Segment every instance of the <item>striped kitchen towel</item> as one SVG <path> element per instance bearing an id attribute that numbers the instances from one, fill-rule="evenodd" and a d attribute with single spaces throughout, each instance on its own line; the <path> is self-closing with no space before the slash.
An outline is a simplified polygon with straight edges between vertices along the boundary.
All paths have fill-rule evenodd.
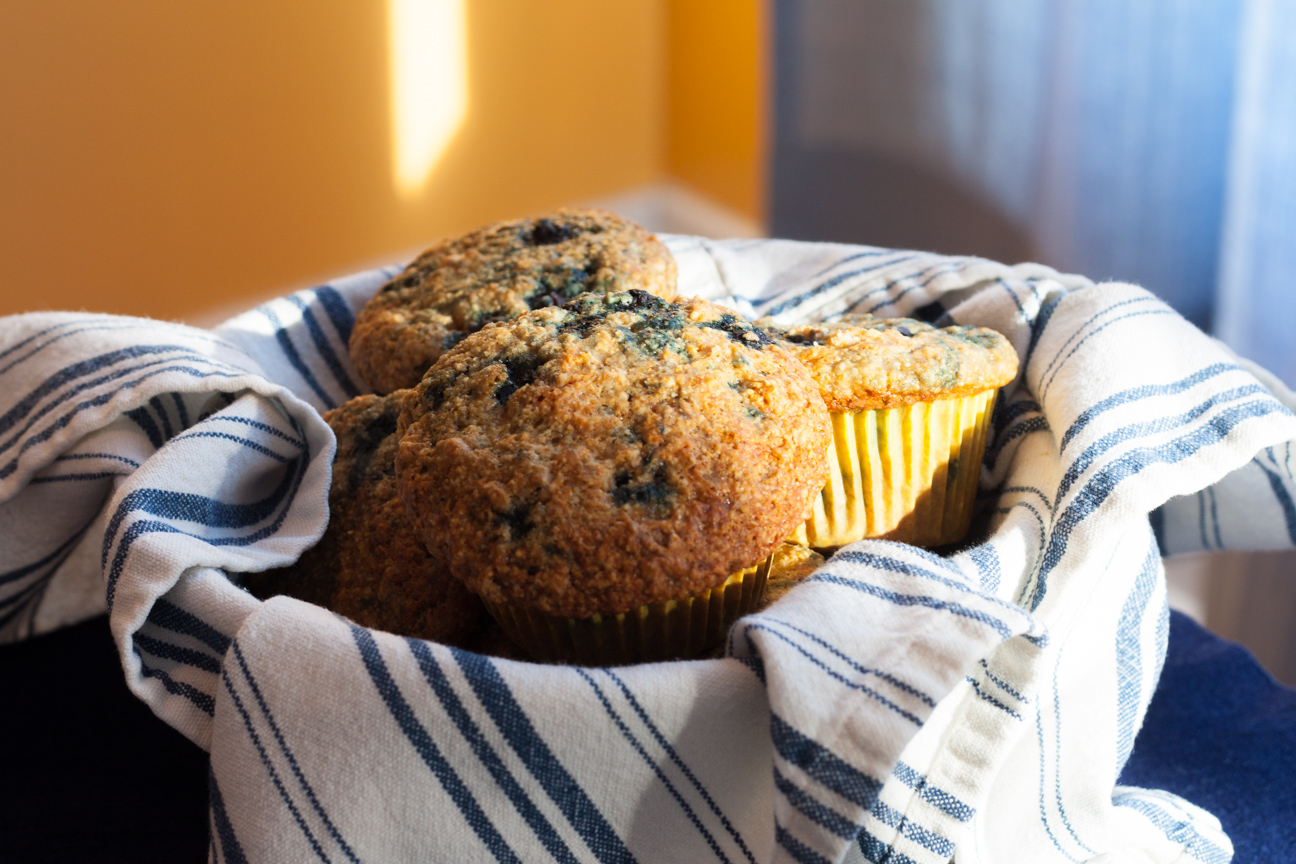
<path id="1" fill-rule="evenodd" d="M 83 314 L 36 314 L 0 320 L 0 638 L 17 640 L 108 610 L 129 686 L 161 717 L 210 753 L 210 859 L 219 862 L 527 861 L 925 862 L 1229 861 L 1232 847 L 1212 815 L 1166 792 L 1115 786 L 1157 681 L 1166 645 L 1167 607 L 1160 548 L 1272 548 L 1296 542 L 1292 398 L 1140 288 L 1061 275 L 1045 267 L 856 246 L 670 237 L 684 293 L 708 297 L 750 316 L 820 321 L 852 310 L 989 326 L 1009 335 L 1022 358 L 1022 373 L 998 403 L 979 491 L 987 526 L 980 541 L 948 557 L 888 541 L 845 546 L 800 588 L 732 628 L 724 659 L 605 669 L 543 666 L 497 659 L 367 629 L 289 597 L 259 602 L 238 587 L 239 574 L 287 564 L 323 532 L 334 438 L 317 413 L 362 391 L 344 347 L 356 312 L 393 271 L 373 271 L 273 301 L 209 332 L 152 321 Z"/>

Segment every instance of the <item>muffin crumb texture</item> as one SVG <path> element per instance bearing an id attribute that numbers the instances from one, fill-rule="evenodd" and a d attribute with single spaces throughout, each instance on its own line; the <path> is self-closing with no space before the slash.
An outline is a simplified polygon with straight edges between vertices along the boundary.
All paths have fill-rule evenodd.
<path id="1" fill-rule="evenodd" d="M 257 596 L 286 595 L 327 607 L 363 626 L 454 645 L 465 645 L 489 620 L 479 599 L 449 574 L 444 565 L 427 552 L 406 516 L 396 490 L 397 421 L 405 390 L 383 397 L 362 395 L 324 414 L 338 441 L 329 496 L 330 522 L 322 539 L 290 567 L 245 576 L 244 584 Z"/>
<path id="2" fill-rule="evenodd" d="M 563 208 L 541 218 L 501 222 L 429 248 L 379 291 L 359 313 L 348 344 L 357 371 L 379 393 L 414 386 L 442 353 L 491 322 L 508 320 L 528 311 L 560 305 L 582 293 L 641 290 L 670 299 L 674 297 L 677 267 L 669 251 L 654 235 L 611 212 L 585 208 Z"/>
<path id="3" fill-rule="evenodd" d="M 422 539 L 470 589 L 490 602 L 573 619 L 624 612 L 646 604 L 698 595 L 768 555 L 796 527 L 826 477 L 830 424 L 818 387 L 802 367 L 767 334 L 727 310 L 693 298 L 672 304 L 641 290 L 580 296 L 563 307 L 542 308 L 484 328 L 445 353 L 403 403 L 397 464 L 401 495 Z"/>
<path id="4" fill-rule="evenodd" d="M 852 315 L 835 322 L 786 326 L 767 318 L 755 323 L 768 334 L 780 340 L 817 381 L 830 412 L 842 412 L 895 407 L 969 395 L 1004 386 L 1016 376 L 1019 360 L 1007 338 L 988 328 L 959 325 L 939 329 L 915 319 L 880 319 L 865 315 Z"/>

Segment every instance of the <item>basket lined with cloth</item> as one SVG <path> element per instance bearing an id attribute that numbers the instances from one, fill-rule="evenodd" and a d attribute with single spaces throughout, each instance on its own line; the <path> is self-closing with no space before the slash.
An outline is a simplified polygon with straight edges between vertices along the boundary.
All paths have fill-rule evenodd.
<path id="1" fill-rule="evenodd" d="M 157 714 L 210 753 L 213 861 L 390 861 L 447 857 L 467 861 L 949 861 L 1076 861 L 1129 852 L 1150 861 L 1228 861 L 1232 848 L 1213 816 L 1167 793 L 1115 786 L 1164 660 L 1167 614 L 1158 535 L 1168 549 L 1191 549 L 1206 498 L 1214 501 L 1212 543 L 1262 549 L 1296 545 L 1295 421 L 1279 383 L 1267 387 L 1240 361 L 1141 288 L 1064 276 L 1044 267 L 857 246 L 669 237 L 683 294 L 713 299 L 748 316 L 810 322 L 851 311 L 989 326 L 1011 338 L 1024 370 L 1000 398 L 979 486 L 988 535 L 948 557 L 884 540 L 847 545 L 799 588 L 731 630 L 725 658 L 600 670 L 519 663 L 364 629 L 317 607 L 284 597 L 261 603 L 236 585 L 239 573 L 287 565 L 323 533 L 334 440 L 318 413 L 361 392 L 345 348 L 354 314 L 394 271 L 374 271 L 280 298 L 209 332 L 136 318 L 45 312 L 0 321 L 0 637 L 12 641 L 108 611 L 129 685 Z"/>

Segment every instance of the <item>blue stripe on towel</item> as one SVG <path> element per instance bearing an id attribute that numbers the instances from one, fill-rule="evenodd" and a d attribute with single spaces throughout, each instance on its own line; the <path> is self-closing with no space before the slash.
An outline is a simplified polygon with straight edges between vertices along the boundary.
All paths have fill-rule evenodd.
<path id="1" fill-rule="evenodd" d="M 288 463 L 293 457 L 284 456 L 273 451 L 256 441 L 227 433 L 205 431 L 189 432 L 172 440 L 178 441 L 201 438 L 214 438 L 227 440 L 241 445 L 271 458 L 282 463 Z"/>
<path id="2" fill-rule="evenodd" d="M 921 690 L 884 671 L 864 666 L 815 634 L 788 622 L 762 615 L 759 620 L 767 624 L 771 623 L 790 629 L 809 639 L 823 648 L 861 674 L 875 676 L 906 693 L 915 697 L 930 707 L 935 707 L 936 700 Z"/>
<path id="3" fill-rule="evenodd" d="M 701 822 L 696 813 L 670 781 L 659 764 L 650 757 L 639 740 L 635 737 L 618 713 L 614 709 L 601 689 L 585 669 L 577 668 L 573 670 L 589 684 L 610 719 L 621 734 L 645 763 L 652 769 L 658 780 L 678 805 L 692 825 L 701 835 L 717 859 L 727 864 L 731 864 L 729 857 L 725 854 L 713 836 Z"/>
<path id="4" fill-rule="evenodd" d="M 896 851 L 890 844 L 885 843 L 862 827 L 857 838 L 865 858 L 872 862 L 885 862 L 885 864 L 915 864 L 912 858 Z"/>
<path id="5" fill-rule="evenodd" d="M 232 368 L 209 357 L 195 353 L 190 346 L 172 344 L 132 346 L 104 353 L 70 365 L 50 375 L 15 404 L 0 419 L 0 434 L 6 433 L 35 409 L 41 401 L 67 384 L 124 361 L 140 358 L 151 358 L 150 363 L 118 370 L 82 384 L 68 393 L 62 395 L 61 402 L 77 393 L 127 374 L 131 371 L 161 362 L 173 362 L 184 359 L 218 367 Z M 158 358 L 158 354 L 178 354 L 178 357 Z"/>
<path id="6" fill-rule="evenodd" d="M 218 659 L 198 651 L 169 643 L 146 635 L 138 631 L 131 636 L 135 644 L 144 651 L 156 657 L 194 667 L 208 673 L 217 674 L 221 671 L 221 664 Z"/>
<path id="7" fill-rule="evenodd" d="M 899 761 L 893 769 L 893 776 L 918 793 L 920 798 L 945 813 L 962 822 L 968 822 L 975 814 L 975 809 L 966 804 L 949 792 L 928 782 L 926 777 L 902 761 Z"/>
<path id="8" fill-rule="evenodd" d="M 0 609 L 13 605 L 13 609 L 0 616 L 0 630 L 9 627 L 22 613 L 27 612 L 27 626 L 29 630 L 33 627 L 35 616 L 53 575 L 52 570 L 24 588 L 0 602 Z"/>
<path id="9" fill-rule="evenodd" d="M 117 454 L 105 453 L 77 453 L 75 454 L 64 454 L 58 457 L 55 462 L 76 460 L 103 459 L 119 461 L 133 468 L 140 468 L 140 463 L 132 459 Z"/>
<path id="10" fill-rule="evenodd" d="M 282 500 L 282 506 L 272 523 L 249 534 L 229 537 L 212 537 L 183 531 L 167 523 L 147 519 L 132 523 L 123 535 L 107 575 L 106 601 L 111 610 L 114 601 L 116 585 L 133 542 L 140 537 L 155 532 L 182 534 L 215 546 L 245 546 L 277 533 L 288 514 L 305 472 L 306 462 L 305 458 L 294 461 L 298 470 L 285 472 L 285 479 L 266 499 L 250 504 L 226 504 L 204 496 L 153 489 L 138 490 L 127 495 L 110 521 L 109 530 L 105 532 L 103 551 L 104 563 L 123 518 L 138 510 L 168 518 L 198 522 L 208 527 L 230 528 L 251 525 L 268 518 Z M 290 488 L 283 489 L 286 481 Z"/>
<path id="11" fill-rule="evenodd" d="M 348 398 L 359 395 L 360 389 L 345 371 L 343 365 L 323 329 L 318 322 L 310 306 L 297 295 L 291 295 L 288 299 L 298 307 L 301 312 L 303 321 L 319 355 L 336 381 Z"/>
<path id="12" fill-rule="evenodd" d="M 840 837 L 849 840 L 853 839 L 858 831 L 857 825 L 828 806 L 819 801 L 794 783 L 775 767 L 774 772 L 774 781 L 776 790 L 783 795 L 790 805 L 809 819 Z"/>
<path id="13" fill-rule="evenodd" d="M 249 864 L 227 814 L 223 797 L 211 768 L 209 766 L 208 782 L 210 806 L 213 824 L 213 842 L 218 837 L 221 844 L 221 854 L 227 864 Z"/>
<path id="14" fill-rule="evenodd" d="M 1023 720 L 1022 715 L 999 699 L 983 690 L 980 683 L 970 676 L 966 676 L 965 679 L 971 686 L 975 695 L 982 700 L 1016 720 Z"/>
<path id="15" fill-rule="evenodd" d="M 996 597 L 984 594 L 970 584 L 972 580 L 954 565 L 944 559 L 939 559 L 940 563 L 960 577 L 956 580 L 947 578 L 902 559 L 871 551 L 867 552 L 852 549 L 838 553 L 833 559 L 862 564 L 882 570 L 925 579 L 972 597 L 984 600 L 1010 614 L 1023 615 L 1022 610 L 1016 605 Z M 931 553 L 917 548 L 894 545 L 890 548 L 930 560 Z"/>
<path id="16" fill-rule="evenodd" d="M 208 528 L 229 529 L 248 527 L 269 518 L 285 500 L 290 501 L 296 485 L 304 471 L 306 460 L 300 457 L 289 462 L 287 468 L 298 470 L 285 470 L 279 484 L 263 498 L 250 503 L 228 503 L 195 493 L 150 488 L 138 489 L 124 496 L 109 523 L 105 535 L 101 564 L 106 563 L 108 551 L 123 521 L 129 516 L 139 513 L 201 525 Z M 220 542 L 222 538 L 212 538 L 209 542 Z"/>
<path id="17" fill-rule="evenodd" d="M 514 807 L 553 857 L 564 864 L 576 864 L 577 858 L 562 839 L 558 832 L 526 793 L 472 719 L 453 690 L 427 644 L 414 639 L 406 639 L 407 644 L 425 678 L 447 714 Z"/>
<path id="18" fill-rule="evenodd" d="M 230 638 L 191 613 L 180 608 L 164 598 L 159 598 L 150 610 L 147 621 L 156 626 L 183 635 L 189 636 L 202 642 L 222 656 L 226 653 L 230 644 Z"/>
<path id="19" fill-rule="evenodd" d="M 63 327 L 75 326 L 96 320 L 92 317 L 81 319 L 76 319 L 72 321 L 67 321 L 56 324 L 39 331 L 25 338 L 6 349 L 0 351 L 0 360 L 43 336 Z M 0 370 L 2 372 L 7 370 Z"/>
<path id="20" fill-rule="evenodd" d="M 791 835 L 782 825 L 776 824 L 775 838 L 778 845 L 782 847 L 800 864 L 834 864 L 830 860 L 812 849 L 801 841 Z"/>
<path id="21" fill-rule="evenodd" d="M 1011 638 L 1014 632 L 1001 621 L 987 614 L 961 605 L 925 595 L 903 594 L 878 587 L 868 583 L 839 576 L 833 573 L 821 570 L 806 580 L 839 585 L 847 587 L 902 607 L 919 606 L 960 616 L 989 626 L 1005 639 Z"/>
<path id="22" fill-rule="evenodd" d="M 30 485 L 36 485 L 61 482 L 86 481 L 93 481 L 115 477 L 128 476 L 130 472 L 118 471 L 107 471 L 103 472 L 63 474 L 50 476 L 34 477 L 28 481 Z"/>
<path id="23" fill-rule="evenodd" d="M 1142 814 L 1171 840 L 1183 844 L 1187 853 L 1204 864 L 1228 864 L 1232 857 L 1231 853 L 1216 845 L 1201 835 L 1189 821 L 1176 818 L 1146 799 L 1132 795 L 1118 795 L 1113 800 L 1114 806 L 1126 807 Z"/>
<path id="24" fill-rule="evenodd" d="M 1152 436 L 1189 425 L 1213 409 L 1252 396 L 1271 398 L 1267 389 L 1258 384 L 1252 384 L 1213 394 L 1184 412 L 1119 427 L 1091 443 L 1070 465 L 1061 482 L 1056 498 L 1058 502 L 1068 493 L 1081 474 L 1103 455 L 1123 443 Z"/>
<path id="25" fill-rule="evenodd" d="M 825 663 L 788 636 L 761 623 L 759 619 L 747 625 L 748 630 L 764 631 L 790 646 L 832 679 L 852 690 L 863 693 L 907 721 L 919 727 L 922 723 L 923 719 L 899 706 L 875 690 L 861 683 L 852 681 L 843 675 L 829 668 Z"/>
<path id="26" fill-rule="evenodd" d="M 507 741 L 598 859 L 605 864 L 626 864 L 635 860 L 624 843 L 577 782 L 562 765 L 535 729 L 525 712 L 513 696 L 507 684 L 492 663 L 479 655 L 457 649 L 450 649 L 473 690 Z"/>
<path id="27" fill-rule="evenodd" d="M 881 782 L 865 774 L 822 745 L 798 731 L 771 710 L 771 740 L 779 756 L 802 771 L 821 785 L 866 810 L 872 807 L 882 786 Z"/>
<path id="28" fill-rule="evenodd" d="M 140 407 L 123 413 L 131 420 L 145 433 L 154 449 L 160 449 L 167 441 L 145 407 Z"/>
<path id="29" fill-rule="evenodd" d="M 337 404 L 336 400 L 323 388 L 292 342 L 287 329 L 270 306 L 266 305 L 257 309 L 270 323 L 275 328 L 274 336 L 283 354 L 291 366 L 326 406 L 333 407 Z"/>
<path id="30" fill-rule="evenodd" d="M 1041 375 L 1041 379 L 1052 371 L 1055 375 L 1055 365 L 1064 360 L 1063 353 L 1078 337 L 1082 341 L 1098 329 L 1091 331 L 1082 338 L 1081 334 L 1086 332 L 1087 328 L 1099 319 L 1117 309 L 1139 303 L 1162 303 L 1155 297 L 1146 293 L 1111 304 L 1100 309 L 1080 324 L 1074 325 L 1071 333 L 1065 341 L 1054 354 L 1053 358 L 1046 366 Z M 1066 357 L 1072 356 L 1068 353 Z"/>
<path id="31" fill-rule="evenodd" d="M 996 433 L 1002 431 L 1008 424 L 1026 415 L 1033 413 L 1041 413 L 1042 409 L 1038 402 L 1021 396 L 1008 403 L 998 399 L 992 421 Z M 1020 395 L 1026 391 L 1019 391 Z"/>
<path id="32" fill-rule="evenodd" d="M 1282 510 L 1289 538 L 1296 546 L 1296 503 L 1286 488 L 1281 475 L 1257 461 L 1256 463 L 1266 475 L 1272 491 Z"/>
<path id="33" fill-rule="evenodd" d="M 991 671 L 987 662 L 985 659 L 981 659 L 979 663 L 986 677 L 1000 689 L 1022 704 L 1029 704 L 1031 700 L 997 676 Z"/>
<path id="34" fill-rule="evenodd" d="M 1122 770 L 1132 749 L 1135 731 L 1134 722 L 1142 703 L 1142 651 L 1141 624 L 1160 572 L 1160 553 L 1157 545 L 1153 544 L 1131 591 L 1122 608 L 1117 626 L 1116 649 L 1117 696 L 1116 775 Z"/>
<path id="35" fill-rule="evenodd" d="M 307 448 L 307 442 L 301 437 L 296 437 L 265 423 L 240 416 L 226 415 L 210 415 L 210 422 L 226 422 L 242 424 L 280 438 L 293 444 L 303 450 Z M 300 430 L 297 431 L 300 436 Z"/>
<path id="36" fill-rule="evenodd" d="M 156 414 L 162 426 L 164 440 L 169 440 L 174 436 L 174 431 L 165 405 L 162 401 L 159 396 L 154 396 L 149 399 L 148 404 Z"/>
<path id="37" fill-rule="evenodd" d="M 1100 401 L 1082 412 L 1066 431 L 1061 440 L 1059 451 L 1064 452 L 1071 441 L 1098 416 L 1115 408 L 1150 397 L 1178 394 L 1208 380 L 1230 372 L 1243 371 L 1233 363 L 1217 363 L 1202 369 L 1184 378 L 1169 384 L 1145 385 L 1121 391 Z"/>
<path id="38" fill-rule="evenodd" d="M 174 680 L 166 671 L 151 667 L 145 662 L 137 647 L 133 649 L 136 657 L 140 660 L 141 668 L 141 676 L 145 678 L 153 678 L 159 681 L 168 693 L 183 697 L 193 704 L 210 717 L 214 716 L 215 702 L 211 695 L 186 682 Z"/>
<path id="39" fill-rule="evenodd" d="M 710 794 L 651 719 L 624 681 L 609 668 L 602 671 L 616 683 L 627 701 L 658 744 L 695 789 L 749 861 L 754 862 L 754 858 L 741 835 L 733 826 L 731 821 L 718 806 Z"/>
<path id="40" fill-rule="evenodd" d="M 329 859 L 325 854 L 319 841 L 306 823 L 303 816 L 289 794 L 278 772 L 275 768 L 259 736 L 255 730 L 251 716 L 234 687 L 227 667 L 222 680 L 243 723 L 244 728 L 272 782 L 281 799 L 287 807 L 295 822 L 318 859 L 329 864 Z"/>
<path id="41" fill-rule="evenodd" d="M 29 337 L 0 353 L 0 359 L 40 337 L 62 327 L 81 327 L 60 334 L 35 347 L 25 355 L 12 360 L 0 369 L 0 376 L 58 342 L 71 337 L 91 332 L 134 330 L 145 331 L 156 327 L 157 322 L 145 321 L 138 319 L 123 321 L 115 316 L 101 315 L 55 325 Z M 242 349 L 216 337 L 209 332 L 189 329 L 182 334 L 187 339 L 201 341 L 246 355 Z"/>
<path id="42" fill-rule="evenodd" d="M 313 289 L 327 315 L 344 345 L 348 343 L 351 332 L 354 325 L 354 317 L 349 306 L 341 294 L 329 284 Z"/>
<path id="43" fill-rule="evenodd" d="M 188 413 L 184 400 L 181 394 L 177 393 L 171 393 L 170 395 L 177 412 L 180 428 L 187 428 L 190 424 Z"/>
<path id="44" fill-rule="evenodd" d="M 124 382 L 118 390 L 101 394 L 79 403 L 57 420 L 39 432 L 24 438 L 36 421 L 55 408 L 63 399 L 44 407 L 27 424 L 24 429 L 0 445 L 0 451 L 4 451 L 21 441 L 18 454 L 0 469 L 0 480 L 16 471 L 19 458 L 29 449 L 42 443 L 67 426 L 83 411 L 99 407 L 121 397 L 121 392 L 135 387 L 155 376 L 173 372 L 203 379 L 244 377 L 245 373 L 206 372 L 186 366 L 165 366 L 150 371 L 131 381 Z"/>
<path id="45" fill-rule="evenodd" d="M 472 794 L 437 747 L 429 733 L 415 717 L 413 711 L 390 674 L 371 633 L 353 625 L 351 631 L 369 676 L 398 726 L 459 810 L 465 820 L 497 861 L 521 864 L 520 860 L 500 834 Z"/>
<path id="46" fill-rule="evenodd" d="M 772 316 L 788 311 L 833 288 L 848 280 L 884 269 L 891 266 L 921 257 L 919 254 L 904 254 L 872 266 L 853 270 L 833 276 L 821 283 L 807 290 L 802 290 L 794 296 L 761 310 L 760 314 Z M 875 254 L 881 255 L 891 253 L 893 250 L 881 250 Z"/>
<path id="47" fill-rule="evenodd" d="M 91 523 L 87 523 L 83 527 L 49 553 L 38 560 L 5 573 L 0 573 L 0 586 L 16 581 L 37 571 L 65 557 L 88 528 Z"/>
<path id="48" fill-rule="evenodd" d="M 1108 327 L 1131 319 L 1149 316 L 1160 315 L 1179 316 L 1174 310 L 1162 304 L 1162 308 L 1144 311 L 1127 313 L 1101 325 L 1083 337 L 1060 362 L 1046 381 L 1042 382 L 1040 396 L 1042 400 L 1046 399 L 1054 379 L 1066 363 L 1086 341 Z"/>
<path id="49" fill-rule="evenodd" d="M 1067 815 L 1061 787 L 1061 760 L 1062 744 L 1060 698 L 1055 675 L 1063 657 L 1060 652 L 1054 662 L 1052 707 L 1054 723 L 1054 750 L 1053 769 L 1054 773 L 1053 796 L 1059 818 L 1069 834 L 1086 854 L 1082 859 L 1065 851 L 1050 825 L 1045 788 L 1047 774 L 1046 767 L 1046 748 L 1043 729 L 1044 705 L 1036 714 L 1037 746 L 1039 757 L 1038 776 L 1039 780 L 1038 803 L 1040 821 L 1050 841 L 1058 851 L 1077 864 L 1095 856 L 1097 852 L 1081 841 Z"/>
<path id="50" fill-rule="evenodd" d="M 1163 444 L 1133 449 L 1100 469 L 1081 489 L 1055 523 L 1043 560 L 1029 608 L 1033 611 L 1043 601 L 1047 588 L 1047 576 L 1060 562 L 1065 554 L 1071 534 L 1079 524 L 1097 509 L 1120 483 L 1152 465 L 1178 463 L 1196 454 L 1199 450 L 1222 441 L 1234 427 L 1245 421 L 1287 411 L 1280 403 L 1271 398 L 1244 404 L 1218 414 L 1193 432 Z"/>
<path id="51" fill-rule="evenodd" d="M 980 586 L 984 591 L 993 592 L 997 591 L 1001 580 L 1002 574 L 998 553 L 990 543 L 983 543 L 968 550 L 968 554 L 981 575 Z"/>
<path id="52" fill-rule="evenodd" d="M 902 836 L 945 858 L 949 858 L 954 850 L 954 844 L 946 838 L 917 824 L 879 799 L 870 813 L 880 821 L 890 827 L 897 829 Z"/>
<path id="53" fill-rule="evenodd" d="M 311 785 L 306 778 L 273 717 L 257 683 L 250 670 L 239 644 L 235 641 L 232 646 L 235 659 L 282 754 L 288 762 L 289 766 L 315 812 L 324 824 L 329 834 L 353 864 L 360 864 L 358 859 L 320 803 Z"/>
<path id="54" fill-rule="evenodd" d="M 891 306 L 898 306 L 898 301 L 914 291 L 926 289 L 931 283 L 944 276 L 957 276 L 961 271 L 961 267 L 948 261 L 944 261 L 910 275 L 900 277 L 887 287 L 891 288 L 896 287 L 903 282 L 918 280 L 913 284 L 907 285 L 895 294 L 865 310 L 865 314 L 874 314 L 884 307 Z"/>

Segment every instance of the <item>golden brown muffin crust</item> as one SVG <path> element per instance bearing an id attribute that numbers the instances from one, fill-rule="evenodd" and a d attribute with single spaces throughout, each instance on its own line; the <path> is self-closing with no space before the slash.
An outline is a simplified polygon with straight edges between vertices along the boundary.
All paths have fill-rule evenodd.
<path id="1" fill-rule="evenodd" d="M 255 575 L 244 582 L 258 596 L 285 594 L 329 608 L 365 627 L 456 645 L 465 644 L 486 622 L 483 604 L 430 555 L 415 534 L 397 495 L 394 466 L 398 446 L 397 421 L 405 390 L 383 397 L 362 395 L 323 415 L 339 440 L 329 495 L 330 521 L 324 537 L 291 567 Z"/>
<path id="2" fill-rule="evenodd" d="M 669 251 L 653 234 L 611 212 L 586 208 L 562 208 L 540 218 L 497 223 L 429 248 L 379 291 L 359 313 L 348 344 L 357 370 L 379 393 L 416 385 L 441 353 L 491 321 L 507 320 L 530 310 L 559 305 L 581 293 L 643 290 L 669 300 L 675 296 L 676 265 Z"/>
<path id="3" fill-rule="evenodd" d="M 776 335 L 817 381 L 830 411 L 844 412 L 897 407 L 922 402 L 967 396 L 1006 385 L 1017 374 L 1018 358 L 1008 338 L 987 328 L 960 325 L 938 329 L 914 318 L 879 319 L 866 315 L 853 315 L 836 322 L 785 326 L 766 318 L 756 322 L 764 331 Z"/>
<path id="4" fill-rule="evenodd" d="M 556 616 L 579 618 L 627 611 L 644 604 L 696 595 L 766 556 L 796 527 L 826 477 L 830 424 L 818 389 L 800 364 L 744 320 L 703 300 L 687 299 L 675 305 L 636 291 L 605 295 L 586 294 L 562 308 L 543 309 L 483 329 L 443 355 L 405 402 L 397 467 L 401 494 L 422 538 L 473 591 L 490 600 Z"/>

